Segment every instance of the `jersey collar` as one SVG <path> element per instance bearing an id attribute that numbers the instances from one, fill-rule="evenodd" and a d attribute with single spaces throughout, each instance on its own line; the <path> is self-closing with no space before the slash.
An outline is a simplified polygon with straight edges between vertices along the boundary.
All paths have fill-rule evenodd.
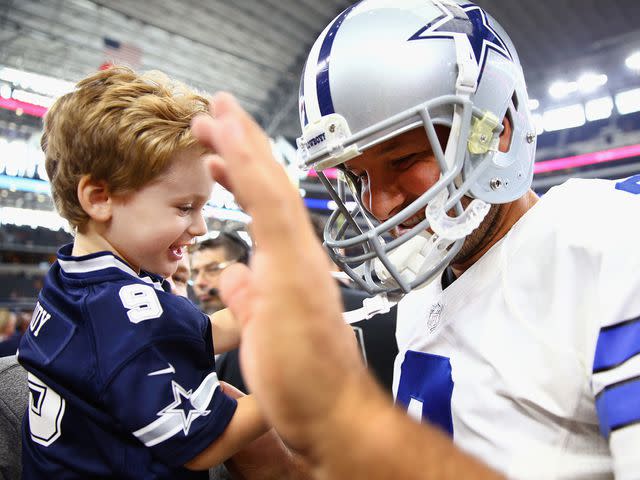
<path id="1" fill-rule="evenodd" d="M 97 252 L 80 256 L 75 256 L 71 255 L 73 242 L 60 248 L 57 253 L 57 260 L 63 272 L 67 274 L 84 274 L 98 272 L 114 268 L 139 279 L 154 286 L 157 290 L 165 290 L 162 285 L 164 280 L 161 276 L 144 271 L 139 274 L 124 260 L 108 251 Z"/>

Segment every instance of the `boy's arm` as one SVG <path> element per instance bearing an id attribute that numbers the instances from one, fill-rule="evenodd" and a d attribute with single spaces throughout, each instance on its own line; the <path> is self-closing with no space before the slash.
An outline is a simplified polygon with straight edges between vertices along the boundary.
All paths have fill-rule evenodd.
<path id="1" fill-rule="evenodd" d="M 240 478 L 246 480 L 268 480 L 272 479 L 287 480 L 310 480 L 312 476 L 309 464 L 304 461 L 302 457 L 289 449 L 272 428 L 272 429 L 244 447 L 224 463 L 233 478 Z M 246 395 L 231 384 L 221 382 L 224 393 L 236 400 Z"/>
<path id="2" fill-rule="evenodd" d="M 184 465 L 188 470 L 204 470 L 221 463 L 269 430 L 268 426 L 259 410 L 257 402 L 253 395 L 248 395 L 238 399 L 237 408 L 231 420 L 222 435 L 195 457 Z"/>
<path id="3" fill-rule="evenodd" d="M 225 308 L 214 313 L 209 316 L 212 327 L 212 333 L 214 350 L 215 354 L 220 354 L 238 348 L 240 341 L 240 328 L 235 318 L 229 309 Z"/>

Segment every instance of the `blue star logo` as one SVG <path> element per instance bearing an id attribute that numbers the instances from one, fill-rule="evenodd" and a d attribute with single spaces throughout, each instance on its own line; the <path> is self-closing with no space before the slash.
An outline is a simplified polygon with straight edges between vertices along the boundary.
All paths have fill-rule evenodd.
<path id="1" fill-rule="evenodd" d="M 489 48 L 507 59 L 513 61 L 513 57 L 506 44 L 489 23 L 486 12 L 476 5 L 470 4 L 454 6 L 455 13 L 439 2 L 435 0 L 435 4 L 444 14 L 426 25 L 410 37 L 409 41 L 433 38 L 454 38 L 464 36 L 468 37 L 474 56 L 475 60 L 479 67 L 479 82 L 483 73 Z"/>
<path id="2" fill-rule="evenodd" d="M 182 422 L 182 428 L 185 435 L 188 435 L 191 424 L 196 419 L 202 416 L 207 416 L 210 412 L 210 410 L 198 409 L 191 403 L 192 390 L 187 391 L 174 381 L 172 379 L 172 388 L 174 397 L 174 401 L 158 413 L 158 416 L 172 415 L 176 415 L 180 417 Z"/>

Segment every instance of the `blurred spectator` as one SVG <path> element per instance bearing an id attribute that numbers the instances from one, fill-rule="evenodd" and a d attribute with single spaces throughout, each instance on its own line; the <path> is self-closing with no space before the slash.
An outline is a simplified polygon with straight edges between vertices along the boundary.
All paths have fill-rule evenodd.
<path id="1" fill-rule="evenodd" d="M 194 247 L 191 254 L 191 275 L 194 290 L 200 304 L 200 308 L 209 315 L 224 307 L 218 293 L 220 273 L 228 266 L 237 262 L 248 263 L 250 247 L 234 232 L 222 232 L 217 237 L 205 240 Z"/>
<path id="2" fill-rule="evenodd" d="M 234 232 L 222 232 L 217 237 L 203 241 L 195 246 L 191 254 L 191 276 L 195 293 L 200 303 L 200 308 L 207 313 L 211 314 L 225 307 L 218 296 L 218 290 L 220 274 L 226 267 L 238 262 L 247 264 L 251 248 Z M 238 349 L 216 356 L 216 369 L 219 379 L 231 384 L 243 392 L 248 392 L 242 376 L 239 362 Z"/>
<path id="3" fill-rule="evenodd" d="M 171 286 L 171 291 L 175 294 L 188 298 L 188 284 L 190 276 L 189 254 L 185 250 L 182 257 L 178 263 L 177 271 L 171 276 L 166 279 Z"/>
<path id="4" fill-rule="evenodd" d="M 12 336 L 15 331 L 16 327 L 16 315 L 12 312 L 6 309 L 0 309 L 0 341 L 3 341 Z"/>
<path id="5" fill-rule="evenodd" d="M 35 299 L 42 286 L 42 276 L 33 274 L 30 275 L 22 273 L 17 274 L 11 273 L 0 274 L 0 301 L 15 301 L 19 299 Z"/>
<path id="6" fill-rule="evenodd" d="M 22 334 L 16 330 L 16 315 L 12 312 L 6 309 L 0 309 L 0 357 L 15 355 Z"/>
<path id="7" fill-rule="evenodd" d="M 42 227 L 33 228 L 26 226 L 18 226 L 7 224 L 3 224 L 0 230 L 0 243 L 4 244 L 26 246 L 41 246 L 58 247 L 72 241 L 73 237 L 69 233 L 62 230 L 52 230 Z"/>

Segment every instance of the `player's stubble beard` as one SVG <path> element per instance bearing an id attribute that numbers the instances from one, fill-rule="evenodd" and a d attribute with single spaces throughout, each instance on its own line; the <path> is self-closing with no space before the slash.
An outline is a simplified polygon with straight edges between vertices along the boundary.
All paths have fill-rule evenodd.
<path id="1" fill-rule="evenodd" d="M 477 252 L 495 236 L 499 228 L 500 222 L 498 221 L 500 217 L 499 213 L 503 205 L 496 204 L 492 204 L 487 214 L 478 228 L 473 231 L 465 240 L 461 249 L 449 264 L 453 266 L 467 263 Z"/>

